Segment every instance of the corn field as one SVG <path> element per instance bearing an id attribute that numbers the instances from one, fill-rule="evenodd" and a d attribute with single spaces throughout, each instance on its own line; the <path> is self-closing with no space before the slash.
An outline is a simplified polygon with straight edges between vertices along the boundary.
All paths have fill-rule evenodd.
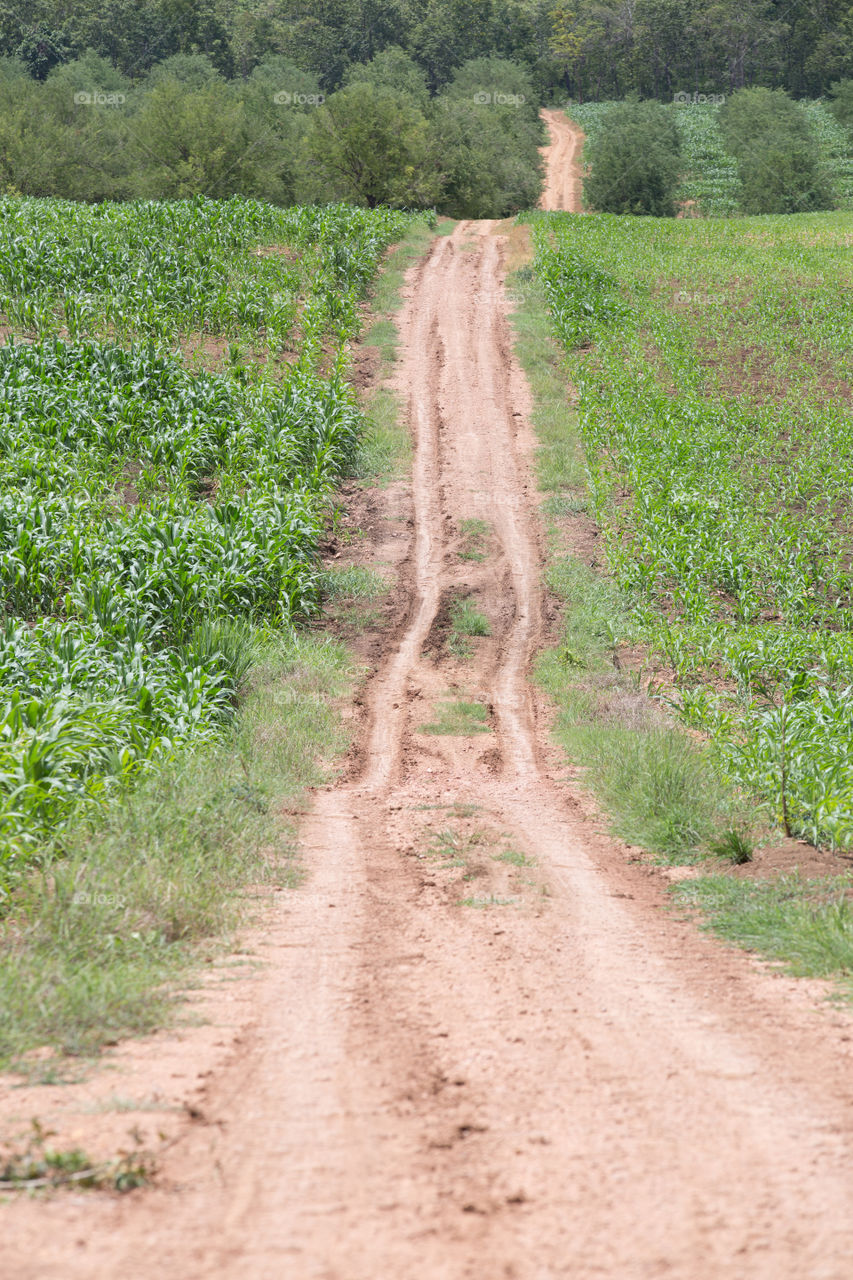
<path id="1" fill-rule="evenodd" d="M 853 845 L 853 368 L 853 268 L 850 261 L 851 215 L 835 214 L 713 221 L 554 216 L 536 220 L 537 268 L 548 299 L 555 333 L 569 354 L 569 371 L 580 393 L 580 419 L 594 513 L 604 532 L 609 566 L 631 607 L 633 632 L 675 676 L 675 707 L 689 726 L 709 737 L 720 766 L 788 832 L 837 848 Z"/>
<path id="2" fill-rule="evenodd" d="M 317 547 L 331 486 L 353 460 L 363 422 L 346 379 L 346 342 L 359 331 L 359 306 L 385 248 L 409 223 L 405 214 L 344 208 L 279 210 L 247 200 L 84 206 L 51 200 L 0 201 L 0 303 L 7 340 L 0 350 L 0 584 L 4 607 L 0 640 L 0 892 L 76 812 L 110 800 L 141 772 L 188 742 L 196 744 L 221 733 L 233 713 L 246 668 L 247 626 L 288 627 L 320 607 Z M 228 336 L 270 356 L 267 362 L 248 366 L 240 354 L 215 370 L 189 369 L 176 348 L 187 334 Z M 274 358 L 292 352 L 283 369 Z"/>

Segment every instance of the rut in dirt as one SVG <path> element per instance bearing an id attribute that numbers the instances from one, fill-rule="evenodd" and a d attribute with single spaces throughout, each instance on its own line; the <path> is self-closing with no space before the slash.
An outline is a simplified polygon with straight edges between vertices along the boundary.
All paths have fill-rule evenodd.
<path id="1" fill-rule="evenodd" d="M 399 578 L 408 609 L 364 695 L 366 715 L 358 767 L 349 781 L 320 793 L 304 829 L 307 884 L 283 899 L 267 938 L 252 1019 L 235 1038 L 230 1064 L 209 1081 L 203 1100 L 205 1122 L 191 1126 L 167 1156 L 158 1188 L 122 1201 L 58 1202 L 41 1210 L 51 1229 L 23 1239 L 32 1211 L 23 1205 L 6 1238 L 15 1278 L 160 1276 L 167 1280 L 381 1280 L 550 1280 L 557 1277 L 848 1278 L 853 1245 L 849 1021 L 666 914 L 658 885 L 598 829 L 548 746 L 548 711 L 533 697 L 529 667 L 544 638 L 541 535 L 532 470 L 529 391 L 513 354 L 504 290 L 507 242 L 493 223 L 461 223 L 410 274 L 401 326 L 403 352 L 397 380 L 415 440 L 409 549 Z M 467 655 L 451 652 L 442 622 L 451 601 L 463 596 L 476 602 L 492 628 Z M 464 702 L 483 711 L 476 733 L 426 733 L 445 707 Z M 471 520 L 481 532 L 482 559 L 465 553 Z"/>

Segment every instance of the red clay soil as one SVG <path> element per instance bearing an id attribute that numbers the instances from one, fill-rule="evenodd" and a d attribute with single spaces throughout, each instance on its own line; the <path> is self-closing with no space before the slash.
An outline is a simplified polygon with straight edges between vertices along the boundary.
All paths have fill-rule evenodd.
<path id="1" fill-rule="evenodd" d="M 660 879 L 599 831 L 594 814 L 548 744 L 547 710 L 536 705 L 527 676 L 546 627 L 527 385 L 515 361 L 502 296 L 506 242 L 491 223 L 466 223 L 440 238 L 409 276 L 398 380 L 416 444 L 410 516 L 399 587 L 407 607 L 365 689 L 363 737 L 346 781 L 318 793 L 303 830 L 307 881 L 279 897 L 254 948 L 265 964 L 254 977 L 237 980 L 230 1002 L 208 1001 L 211 1030 L 162 1037 L 162 1097 L 184 1097 L 197 1117 L 179 1122 L 155 1185 L 120 1199 L 92 1192 L 0 1206 L 3 1280 L 547 1280 L 652 1280 L 848 1280 L 853 1272 L 853 1079 L 849 1015 L 825 1002 L 822 986 L 783 979 L 668 912 Z M 471 595 L 491 622 L 491 635 L 470 640 L 470 655 L 451 653 L 436 624 L 454 593 Z M 468 736 L 424 733 L 440 704 L 463 696 L 484 706 L 484 731 Z M 486 523 L 483 560 L 463 559 L 473 517 Z M 113 1062 L 112 1093 L 125 1093 L 136 1050 Z"/>
<path id="2" fill-rule="evenodd" d="M 584 138 L 583 132 L 561 110 L 545 110 L 541 114 L 547 126 L 550 137 L 549 144 L 542 149 L 546 170 L 545 186 L 540 207 L 547 211 L 566 211 L 578 213 L 582 212 L 582 179 L 580 161 Z"/>

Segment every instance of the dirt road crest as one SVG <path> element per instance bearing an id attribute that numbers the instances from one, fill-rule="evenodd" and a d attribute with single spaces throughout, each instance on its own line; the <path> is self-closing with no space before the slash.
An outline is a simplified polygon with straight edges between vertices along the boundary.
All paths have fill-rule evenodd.
<path id="1" fill-rule="evenodd" d="M 540 207 L 547 211 L 565 211 L 579 213 L 583 211 L 582 196 L 581 156 L 585 136 L 580 128 L 572 123 L 563 110 L 546 110 L 541 113 L 549 132 L 549 142 L 543 150 L 546 178 Z"/>

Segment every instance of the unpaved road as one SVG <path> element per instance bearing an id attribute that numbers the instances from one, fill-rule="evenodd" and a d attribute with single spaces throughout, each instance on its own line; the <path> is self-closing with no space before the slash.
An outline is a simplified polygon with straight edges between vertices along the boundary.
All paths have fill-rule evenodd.
<path id="1" fill-rule="evenodd" d="M 506 242 L 490 223 L 464 223 L 435 244 L 409 278 L 399 379 L 416 441 L 411 517 L 400 590 L 409 593 L 404 617 L 366 691 L 362 747 L 347 781 L 319 794 L 304 831 L 308 880 L 300 890 L 281 896 L 265 940 L 263 969 L 227 1055 L 196 1100 L 207 1121 L 190 1124 L 165 1157 L 158 1187 L 117 1200 L 91 1194 L 0 1210 L 3 1280 L 392 1280 L 572 1280 L 668 1277 L 680 1280 L 848 1280 L 853 1272 L 853 1169 L 849 1161 L 853 1094 L 849 1019 L 791 981 L 778 979 L 666 913 L 658 881 L 595 829 L 571 780 L 561 777 L 526 676 L 543 631 L 540 537 L 530 476 L 527 389 L 512 355 L 502 287 Z M 471 594 L 491 622 L 491 635 L 473 641 L 470 655 L 449 652 L 444 618 L 453 591 Z M 440 703 L 463 694 L 489 705 L 488 730 L 470 737 L 423 733 Z"/>
<path id="2" fill-rule="evenodd" d="M 541 113 L 546 123 L 550 136 L 549 144 L 542 149 L 546 170 L 545 188 L 541 202 L 541 208 L 548 211 L 560 210 L 580 213 L 582 209 L 582 184 L 580 166 L 580 159 L 584 138 L 583 132 L 561 110 L 546 110 Z"/>

